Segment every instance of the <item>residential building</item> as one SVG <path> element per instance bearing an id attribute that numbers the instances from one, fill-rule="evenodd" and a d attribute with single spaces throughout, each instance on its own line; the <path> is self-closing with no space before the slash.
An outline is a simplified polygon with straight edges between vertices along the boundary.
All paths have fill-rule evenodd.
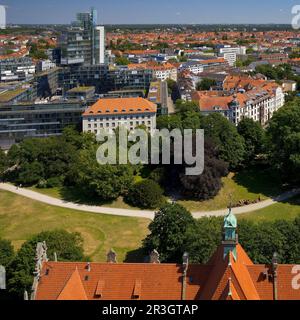
<path id="1" fill-rule="evenodd" d="M 223 91 L 202 91 L 194 92 L 192 96 L 193 100 L 199 103 L 200 111 L 205 114 L 216 112 L 221 113 L 236 125 L 244 118 L 250 118 L 260 123 L 264 126 L 272 117 L 275 111 L 276 111 L 284 105 L 285 98 L 282 87 L 271 81 L 267 81 L 260 79 L 254 79 L 247 77 L 229 76 L 224 80 Z"/>
<path id="2" fill-rule="evenodd" d="M 198 74 L 204 72 L 223 72 L 227 70 L 228 70 L 229 66 L 228 62 L 225 59 L 221 58 L 211 58 L 209 59 L 202 60 L 194 61 L 196 60 L 186 62 L 180 66 L 179 71 L 189 70 L 191 72 L 195 74 Z"/>
<path id="3" fill-rule="evenodd" d="M 159 64 L 155 63 L 147 62 L 149 63 L 134 64 L 130 64 L 126 67 L 130 70 L 151 70 L 153 75 L 153 78 L 162 81 L 167 81 L 165 80 L 170 79 L 176 81 L 177 81 L 177 68 L 172 64 L 168 62 Z"/>
<path id="4" fill-rule="evenodd" d="M 127 128 L 127 130 L 133 130 L 138 126 L 145 126 L 152 135 L 156 128 L 156 116 L 157 108 L 155 104 L 143 98 L 116 98 L 114 99 L 100 99 L 83 113 L 83 131 L 98 134 L 104 129 L 111 131 L 121 126 Z"/>
<path id="5" fill-rule="evenodd" d="M 267 61 L 270 64 L 274 66 L 275 66 L 288 63 L 289 59 L 289 58 L 288 54 L 282 53 L 271 53 L 267 54 L 261 54 L 259 57 L 259 59 L 263 61 Z"/>
<path id="6" fill-rule="evenodd" d="M 295 92 L 297 89 L 297 82 L 292 80 L 283 80 L 282 83 L 283 91 L 286 92 Z"/>
<path id="7" fill-rule="evenodd" d="M 246 53 L 246 47 L 234 47 L 227 45 L 222 45 L 217 47 L 217 52 L 219 57 L 223 57 L 228 62 L 230 66 L 234 66 L 236 62 L 237 58 L 237 55 L 245 55 Z"/>
<path id="8" fill-rule="evenodd" d="M 254 264 L 238 241 L 237 220 L 231 211 L 224 217 L 223 232 L 223 240 L 218 247 L 207 264 L 191 264 L 188 253 L 183 254 L 183 263 L 173 264 L 160 263 L 159 254 L 155 249 L 150 255 L 148 263 L 117 263 L 117 254 L 112 249 L 107 255 L 107 263 L 63 262 L 54 262 L 47 260 L 47 243 L 37 243 L 35 276 L 31 293 L 31 300 L 126 300 L 130 301 L 139 300 L 226 300 L 233 301 L 248 300 L 252 301 L 265 300 L 300 300 L 300 290 L 295 290 L 292 285 L 293 279 L 298 278 L 299 271 L 295 271 L 297 266 L 292 264 L 286 265 L 279 264 L 277 255 L 275 253 L 271 264 Z"/>

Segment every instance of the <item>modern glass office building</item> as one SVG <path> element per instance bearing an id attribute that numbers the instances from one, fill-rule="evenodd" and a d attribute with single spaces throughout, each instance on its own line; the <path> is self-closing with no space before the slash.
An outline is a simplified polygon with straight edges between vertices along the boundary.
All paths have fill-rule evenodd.
<path id="1" fill-rule="evenodd" d="M 87 107 L 86 102 L 76 101 L 67 101 L 63 102 L 57 102 L 42 104 L 38 104 L 30 103 L 14 105 L 4 105 L 0 106 L 0 147 L 7 148 L 14 143 L 19 142 L 28 137 L 44 137 L 60 135 L 65 127 L 71 125 L 76 127 L 81 131 L 82 119 L 82 114 Z"/>
<path id="2" fill-rule="evenodd" d="M 105 31 L 103 26 L 97 26 L 98 15 L 96 10 L 93 7 L 90 12 L 77 14 L 77 20 L 67 32 L 63 33 L 60 39 L 61 57 L 61 65 L 88 64 L 94 65 L 99 64 L 103 64 L 105 61 Z"/>

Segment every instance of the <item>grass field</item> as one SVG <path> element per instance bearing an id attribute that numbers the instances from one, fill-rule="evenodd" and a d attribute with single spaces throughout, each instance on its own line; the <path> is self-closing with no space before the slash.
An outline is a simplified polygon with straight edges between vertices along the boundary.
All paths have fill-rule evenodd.
<path id="1" fill-rule="evenodd" d="M 258 221 L 271 220 L 285 219 L 290 220 L 295 218 L 300 215 L 300 196 L 299 196 L 284 202 L 275 204 L 266 208 L 246 214 L 238 215 L 238 218 L 241 219 L 245 218 L 245 219 Z"/>
<path id="2" fill-rule="evenodd" d="M 223 187 L 217 196 L 213 199 L 201 202 L 197 201 L 178 201 L 190 211 L 212 211 L 227 208 L 231 197 L 233 204 L 237 203 L 241 200 L 254 200 L 259 199 L 264 200 L 272 196 L 279 195 L 282 191 L 280 181 L 267 170 L 263 171 L 258 171 L 254 170 L 243 171 L 237 174 L 230 173 L 228 177 L 223 178 Z"/>
<path id="3" fill-rule="evenodd" d="M 0 237 L 11 240 L 16 248 L 20 247 L 22 243 L 28 239 L 33 235 L 43 231 L 57 229 L 65 229 L 72 232 L 76 231 L 81 233 L 84 240 L 84 244 L 85 254 L 89 255 L 93 261 L 105 261 L 106 253 L 110 248 L 114 248 L 118 255 L 118 261 L 122 262 L 128 252 L 134 251 L 141 246 L 141 242 L 148 233 L 148 225 L 150 221 L 146 219 L 119 217 L 97 214 L 83 212 L 46 205 L 5 191 L 0 191 Z"/>
<path id="4" fill-rule="evenodd" d="M 233 203 L 237 203 L 241 200 L 256 200 L 259 198 L 263 200 L 279 194 L 283 191 L 280 182 L 276 176 L 273 176 L 269 170 L 252 170 L 243 171 L 237 174 L 232 173 L 223 179 L 223 187 L 217 196 L 213 199 L 206 201 L 182 200 L 177 202 L 182 205 L 192 212 L 199 211 L 212 211 L 227 208 L 231 197 Z M 57 198 L 72 202 L 76 202 L 95 205 L 103 205 L 106 207 L 111 207 L 127 209 L 138 209 L 125 203 L 121 197 L 115 201 L 108 203 L 102 203 L 94 199 L 88 199 L 83 197 L 81 193 L 74 189 L 65 187 L 61 188 L 41 189 L 32 186 L 31 190 Z"/>

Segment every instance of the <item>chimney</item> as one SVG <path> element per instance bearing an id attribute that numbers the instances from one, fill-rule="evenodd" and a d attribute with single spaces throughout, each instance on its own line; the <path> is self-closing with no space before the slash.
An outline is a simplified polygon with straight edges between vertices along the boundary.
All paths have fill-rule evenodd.
<path id="1" fill-rule="evenodd" d="M 86 268 L 88 272 L 91 272 L 91 265 L 88 261 L 87 266 Z"/>
<path id="2" fill-rule="evenodd" d="M 54 262 L 57 262 L 58 261 L 57 254 L 58 253 L 54 252 Z"/>
<path id="3" fill-rule="evenodd" d="M 157 250 L 153 250 L 150 255 L 150 263 L 153 264 L 160 264 L 160 256 Z"/>
<path id="4" fill-rule="evenodd" d="M 117 263 L 117 256 L 114 250 L 112 249 L 108 252 L 107 257 L 107 263 Z"/>
<path id="5" fill-rule="evenodd" d="M 26 289 L 24 292 L 24 301 L 28 301 L 29 299 L 28 293 Z"/>
<path id="6" fill-rule="evenodd" d="M 189 255 L 186 251 L 183 256 L 183 268 L 182 285 L 182 300 L 186 300 L 186 280 L 187 274 L 189 263 Z"/>
<path id="7" fill-rule="evenodd" d="M 273 282 L 273 289 L 274 299 L 275 301 L 278 300 L 278 254 L 275 252 L 272 259 L 272 264 Z"/>

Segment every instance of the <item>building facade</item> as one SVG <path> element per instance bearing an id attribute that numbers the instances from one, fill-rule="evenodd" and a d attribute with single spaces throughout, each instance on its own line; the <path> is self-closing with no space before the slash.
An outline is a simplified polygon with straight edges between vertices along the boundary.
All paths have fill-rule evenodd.
<path id="1" fill-rule="evenodd" d="M 0 82 L 24 81 L 32 80 L 36 71 L 36 67 L 34 63 L 31 58 L 27 57 L 23 57 L 25 58 L 12 58 L 0 60 Z"/>
<path id="2" fill-rule="evenodd" d="M 71 102 L 56 102 L 43 104 L 27 103 L 16 105 L 4 105 L 0 106 L 0 144 L 2 147 L 7 148 L 13 144 L 21 141 L 25 138 L 32 137 L 44 137 L 60 135 L 65 127 L 71 125 L 81 129 L 82 121 L 82 114 L 86 108 L 85 102 L 75 101 Z"/>
<path id="3" fill-rule="evenodd" d="M 230 66 L 234 66 L 237 60 L 237 55 L 245 55 L 246 53 L 246 47 L 233 47 L 226 45 L 224 46 L 219 46 L 218 49 L 218 55 L 219 57 L 223 57 L 228 62 Z"/>
<path id="4" fill-rule="evenodd" d="M 83 113 L 83 131 L 91 133 L 98 134 L 104 129 L 111 132 L 119 127 L 123 127 L 132 132 L 136 127 L 141 126 L 146 127 L 149 133 L 153 135 L 156 128 L 156 115 L 157 109 L 155 104 L 145 99 L 137 97 L 139 98 L 126 98 L 104 99 L 100 99 Z"/>
<path id="5" fill-rule="evenodd" d="M 88 64 L 95 65 L 105 63 L 105 31 L 103 26 L 97 26 L 97 11 L 92 8 L 90 13 L 77 13 L 77 21 L 73 24 L 71 28 L 62 34 L 59 40 L 59 44 L 61 51 L 61 65 Z"/>
<path id="6" fill-rule="evenodd" d="M 204 114 L 214 113 L 215 112 L 223 114 L 229 120 L 236 125 L 244 118 L 249 118 L 261 123 L 264 127 L 272 117 L 274 113 L 284 105 L 285 101 L 284 93 L 282 87 L 271 81 L 259 80 L 248 78 L 229 76 L 225 80 L 223 86 L 223 91 L 203 91 L 193 92 L 192 99 L 198 103 L 200 111 Z"/>

